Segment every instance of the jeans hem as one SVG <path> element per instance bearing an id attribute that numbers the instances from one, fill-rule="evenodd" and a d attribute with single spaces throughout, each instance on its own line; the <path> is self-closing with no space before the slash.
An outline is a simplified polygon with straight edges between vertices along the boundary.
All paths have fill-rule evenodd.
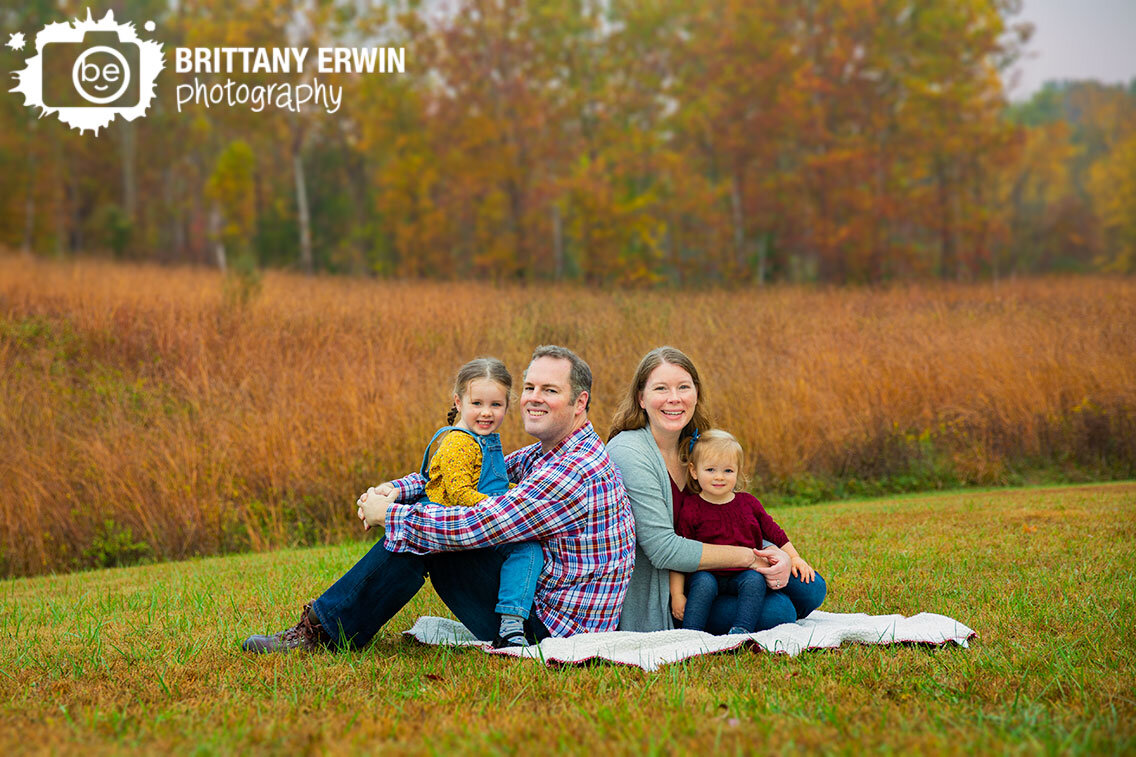
<path id="1" fill-rule="evenodd" d="M 530 614 L 528 609 L 513 605 L 499 604 L 495 608 L 495 612 L 500 615 L 504 615 L 506 614 L 519 616 L 523 619 L 528 619 Z"/>

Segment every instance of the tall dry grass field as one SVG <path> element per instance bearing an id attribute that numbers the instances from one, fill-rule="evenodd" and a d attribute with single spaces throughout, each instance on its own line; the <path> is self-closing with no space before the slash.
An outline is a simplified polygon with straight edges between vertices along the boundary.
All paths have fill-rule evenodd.
<path id="1" fill-rule="evenodd" d="M 1136 281 L 1077 278 L 980 285 L 925 285 L 867 290 L 774 289 L 702 292 L 608 292 L 580 288 L 398 283 L 266 274 L 260 291 L 244 301 L 216 272 L 81 262 L 54 264 L 0 257 L 0 575 L 18 575 L 121 562 L 334 540 L 357 531 L 350 504 L 364 487 L 414 469 L 429 433 L 444 421 L 453 374 L 462 362 L 481 353 L 500 356 L 519 377 L 533 347 L 546 342 L 569 345 L 590 361 L 596 377 L 591 417 L 603 433 L 642 353 L 665 342 L 686 350 L 701 367 L 712 414 L 746 446 L 754 490 L 787 501 L 882 491 L 1053 478 L 1124 477 L 1136 473 Z M 528 443 L 514 413 L 502 432 L 507 449 Z"/>

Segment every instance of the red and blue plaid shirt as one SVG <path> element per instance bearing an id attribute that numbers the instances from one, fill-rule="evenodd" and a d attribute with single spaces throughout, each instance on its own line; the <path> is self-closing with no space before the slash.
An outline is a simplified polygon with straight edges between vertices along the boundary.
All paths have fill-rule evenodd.
<path id="1" fill-rule="evenodd" d="M 540 541 L 545 563 L 537 584 L 533 609 L 553 636 L 616 630 L 634 562 L 635 552 L 634 524 L 630 503 L 619 472 L 611 462 L 602 442 L 589 421 L 544 455 L 539 444 L 519 449 L 505 458 L 510 481 L 518 484 L 504 495 L 486 498 L 473 507 L 442 506 L 429 503 L 393 504 L 387 513 L 386 549 L 420 554 L 471 549 L 504 543 Z M 394 482 L 401 499 L 412 499 L 424 491 L 424 479 L 416 473 Z"/>

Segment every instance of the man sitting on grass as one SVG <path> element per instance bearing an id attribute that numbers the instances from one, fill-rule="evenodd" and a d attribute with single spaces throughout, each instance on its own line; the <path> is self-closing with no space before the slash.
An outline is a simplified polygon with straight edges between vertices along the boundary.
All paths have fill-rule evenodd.
<path id="1" fill-rule="evenodd" d="M 616 629 L 635 556 L 633 519 L 626 491 L 588 417 L 592 376 L 589 366 L 571 350 L 555 346 L 538 347 L 525 373 L 520 405 L 526 431 L 540 442 L 513 452 L 506 458 L 509 480 L 518 484 L 504 495 L 485 498 L 472 507 L 444 507 L 430 503 L 396 504 L 396 500 L 412 500 L 424 491 L 425 480 L 417 473 L 370 490 L 360 497 L 358 514 L 367 526 L 384 525 L 385 537 L 301 614 L 298 625 L 274 635 L 248 637 L 241 646 L 248 652 L 274 652 L 295 649 L 362 647 L 422 588 L 427 573 L 443 602 L 478 639 L 493 641 L 499 626 L 495 608 L 503 556 L 492 545 L 536 540 L 542 542 L 545 562 L 525 631 L 529 641 Z"/>

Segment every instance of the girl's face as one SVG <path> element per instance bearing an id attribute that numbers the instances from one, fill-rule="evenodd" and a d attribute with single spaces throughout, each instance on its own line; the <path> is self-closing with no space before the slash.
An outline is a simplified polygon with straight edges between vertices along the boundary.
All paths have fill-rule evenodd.
<path id="1" fill-rule="evenodd" d="M 458 411 L 458 418 L 455 425 L 483 436 L 494 433 L 503 422 L 508 405 L 508 396 L 504 387 L 491 379 L 483 378 L 470 381 L 463 396 L 454 395 L 454 404 Z"/>
<path id="2" fill-rule="evenodd" d="M 696 464 L 691 464 L 691 474 L 697 481 L 702 490 L 701 496 L 707 501 L 716 504 L 724 504 L 733 500 L 738 477 L 738 468 L 736 455 L 715 456 L 709 455 L 700 457 Z"/>
<path id="3" fill-rule="evenodd" d="M 680 366 L 663 362 L 650 373 L 639 398 L 639 405 L 647 412 L 649 426 L 654 430 L 677 434 L 691 421 L 698 399 L 697 390 L 690 374 Z"/>

